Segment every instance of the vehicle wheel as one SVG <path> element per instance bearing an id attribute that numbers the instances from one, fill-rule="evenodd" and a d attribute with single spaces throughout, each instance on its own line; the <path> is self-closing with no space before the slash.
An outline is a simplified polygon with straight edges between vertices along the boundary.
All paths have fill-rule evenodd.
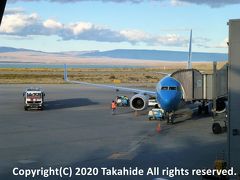
<path id="1" fill-rule="evenodd" d="M 153 120 L 151 119 L 153 118 L 149 117 L 149 121 Z"/>
<path id="2" fill-rule="evenodd" d="M 222 131 L 222 129 L 219 123 L 213 123 L 212 128 L 213 133 L 216 134 L 220 134 Z"/>
<path id="3" fill-rule="evenodd" d="M 27 111 L 28 111 L 28 107 L 26 106 L 24 106 L 24 110 Z"/>

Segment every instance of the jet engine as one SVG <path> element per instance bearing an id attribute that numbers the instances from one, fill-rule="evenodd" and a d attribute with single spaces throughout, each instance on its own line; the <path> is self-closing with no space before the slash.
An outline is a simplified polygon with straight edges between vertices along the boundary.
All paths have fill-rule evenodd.
<path id="1" fill-rule="evenodd" d="M 137 94 L 133 96 L 130 101 L 130 107 L 135 110 L 138 111 L 140 111 L 146 109 L 148 105 L 148 98 L 149 100 L 148 96 L 146 96 L 142 94 Z"/>
<path id="2" fill-rule="evenodd" d="M 216 113 L 222 113 L 226 111 L 227 107 L 227 102 L 224 98 L 220 98 L 216 100 Z"/>

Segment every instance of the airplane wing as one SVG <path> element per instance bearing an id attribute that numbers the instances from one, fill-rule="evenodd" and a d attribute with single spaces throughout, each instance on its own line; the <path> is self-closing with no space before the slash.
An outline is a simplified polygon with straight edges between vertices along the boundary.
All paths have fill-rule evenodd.
<path id="1" fill-rule="evenodd" d="M 68 78 L 67 71 L 67 67 L 65 63 L 64 68 L 64 80 L 69 83 L 77 84 L 88 85 L 86 86 L 91 86 L 99 88 L 112 89 L 118 91 L 130 92 L 134 93 L 147 95 L 156 97 L 156 93 L 155 91 L 143 90 L 132 88 L 123 87 L 112 85 L 97 84 L 85 82 L 69 80 Z"/>
<path id="2" fill-rule="evenodd" d="M 160 72 L 155 72 L 158 74 L 166 75 L 167 76 L 171 76 L 171 74 L 170 73 Z"/>

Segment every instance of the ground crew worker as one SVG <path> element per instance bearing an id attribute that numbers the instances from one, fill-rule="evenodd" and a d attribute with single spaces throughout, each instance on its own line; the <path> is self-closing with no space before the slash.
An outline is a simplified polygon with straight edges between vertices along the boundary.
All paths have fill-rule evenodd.
<path id="1" fill-rule="evenodd" d="M 116 102 L 114 101 L 112 101 L 111 106 L 112 111 L 112 115 L 116 114 L 115 113 L 116 107 Z"/>
<path id="2" fill-rule="evenodd" d="M 161 126 L 160 121 L 157 125 L 156 130 L 159 134 L 161 131 Z"/>

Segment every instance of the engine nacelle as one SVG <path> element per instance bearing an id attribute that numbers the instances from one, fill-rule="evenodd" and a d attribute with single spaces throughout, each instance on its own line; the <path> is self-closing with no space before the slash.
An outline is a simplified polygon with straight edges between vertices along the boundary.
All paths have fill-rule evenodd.
<path id="1" fill-rule="evenodd" d="M 138 111 L 140 111 L 146 109 L 148 106 L 148 101 L 149 97 L 142 94 L 137 94 L 133 96 L 130 101 L 130 107 L 135 110 Z"/>

